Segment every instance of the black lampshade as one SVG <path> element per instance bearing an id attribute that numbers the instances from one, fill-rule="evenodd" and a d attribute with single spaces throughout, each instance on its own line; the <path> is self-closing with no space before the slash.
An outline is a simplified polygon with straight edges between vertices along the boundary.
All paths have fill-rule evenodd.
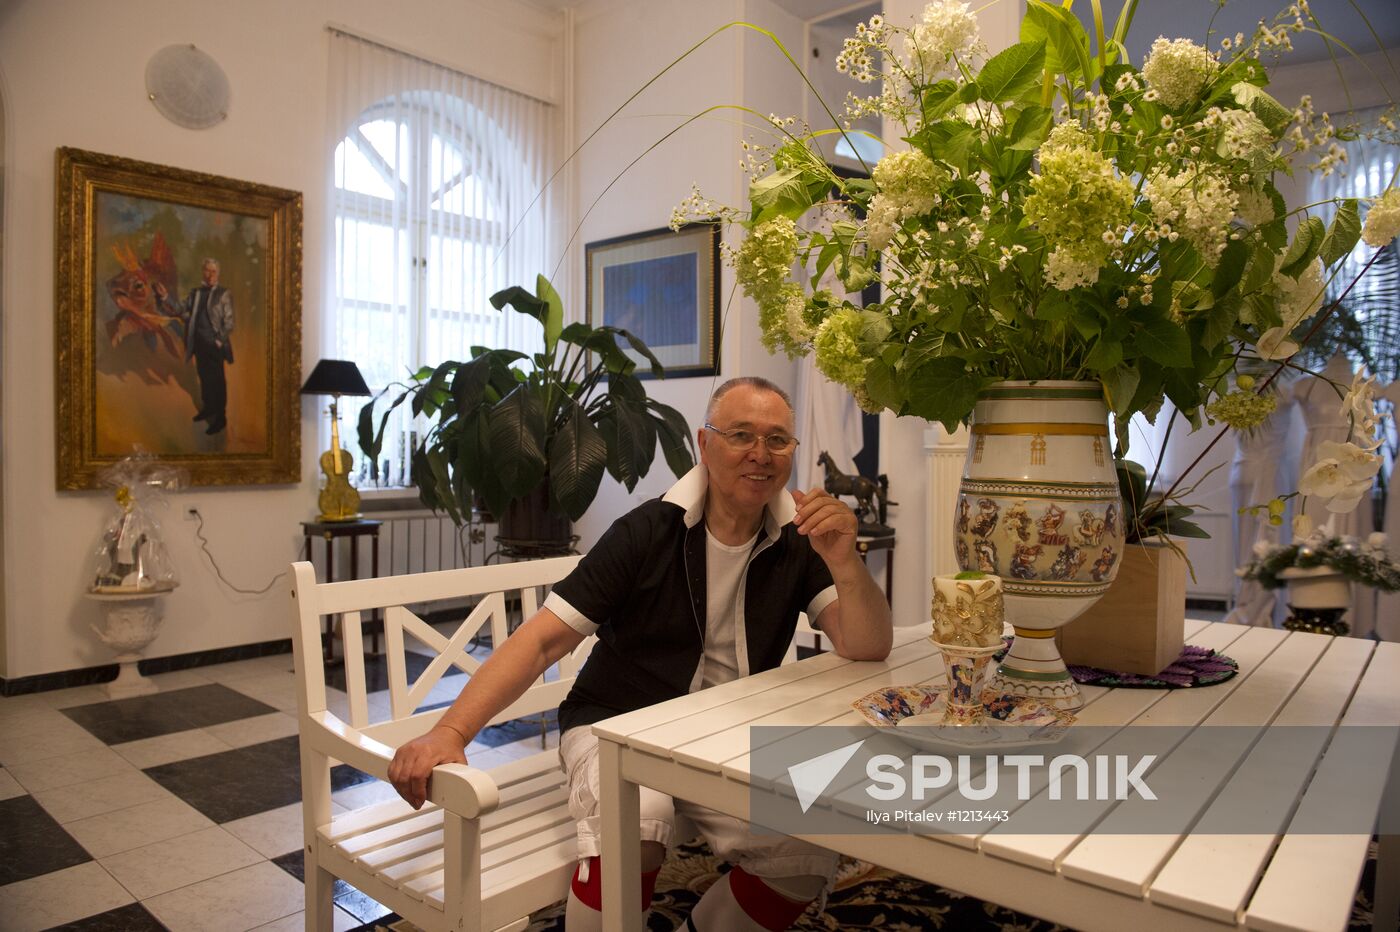
<path id="1" fill-rule="evenodd" d="M 317 364 L 301 389 L 301 394 L 320 394 L 369 396 L 371 392 L 354 361 L 327 359 L 322 359 Z"/>

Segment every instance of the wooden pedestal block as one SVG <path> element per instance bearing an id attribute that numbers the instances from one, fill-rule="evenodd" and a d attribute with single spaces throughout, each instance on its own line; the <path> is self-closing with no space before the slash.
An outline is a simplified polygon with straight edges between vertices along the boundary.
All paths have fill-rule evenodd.
<path id="1" fill-rule="evenodd" d="M 1067 663 L 1147 675 L 1157 674 L 1180 656 L 1184 641 L 1186 561 L 1168 546 L 1127 544 L 1117 578 L 1106 594 L 1092 608 L 1057 631 L 1059 650 Z"/>

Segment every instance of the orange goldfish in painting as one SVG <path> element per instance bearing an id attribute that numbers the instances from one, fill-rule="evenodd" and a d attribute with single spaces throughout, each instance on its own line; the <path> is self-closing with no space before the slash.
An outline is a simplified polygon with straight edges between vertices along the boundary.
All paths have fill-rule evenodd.
<path id="1" fill-rule="evenodd" d="M 154 286 L 158 281 L 170 293 L 176 292 L 177 278 L 173 256 L 161 233 L 155 233 L 149 256 L 144 260 L 138 260 L 129 242 L 113 245 L 113 251 L 123 270 L 106 281 L 107 291 L 116 307 L 116 312 L 106 323 L 106 332 L 114 348 L 129 336 L 139 336 L 151 350 L 157 349 L 157 341 L 178 359 L 182 355 L 176 341 L 180 320 L 160 312 Z"/>

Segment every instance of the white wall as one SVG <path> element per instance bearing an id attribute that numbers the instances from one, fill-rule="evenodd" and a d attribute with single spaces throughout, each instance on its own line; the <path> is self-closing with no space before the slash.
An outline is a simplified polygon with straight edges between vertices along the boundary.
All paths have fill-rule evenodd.
<path id="1" fill-rule="evenodd" d="M 82 595 L 98 533 L 112 506 L 102 492 L 55 492 L 53 269 L 54 149 L 71 146 L 299 190 L 305 194 L 303 372 L 315 363 L 320 340 L 321 270 L 326 258 L 324 131 L 328 21 L 530 94 L 557 100 L 562 94 L 560 19 L 505 0 L 414 0 L 390 4 L 363 0 L 265 0 L 160 2 L 156 0 L 20 0 L 0 6 L 0 84 L 6 92 L 3 318 L 4 567 L 5 647 L 0 674 L 10 678 L 107 663 L 112 655 L 90 632 L 96 609 Z M 302 408 L 303 483 L 291 487 L 198 489 L 181 494 L 176 505 L 196 504 L 205 516 L 212 549 L 227 577 L 245 588 L 260 588 L 300 553 L 300 522 L 316 514 L 316 426 L 321 405 L 306 401 Z M 235 596 L 220 586 L 198 551 L 192 528 L 172 507 L 163 522 L 183 585 L 166 600 L 166 624 L 147 654 L 157 656 L 284 638 L 289 632 L 281 586 L 262 597 Z M 176 42 L 195 42 L 223 65 L 232 86 L 232 107 L 227 121 L 204 132 L 180 129 L 162 118 L 144 96 L 144 64 L 157 49 Z"/>
<path id="2" fill-rule="evenodd" d="M 719 110 L 685 127 L 658 146 L 658 141 L 687 118 L 719 104 L 744 105 L 762 113 L 801 114 L 801 86 L 786 60 L 765 37 L 738 27 L 719 34 L 660 79 L 607 125 L 577 157 L 579 233 L 573 249 L 587 242 L 667 226 L 673 208 L 689 194 L 693 182 L 707 197 L 734 205 L 746 203 L 748 177 L 739 170 L 740 140 L 752 118 L 736 110 Z M 702 4 L 678 0 L 638 3 L 604 1 L 581 6 L 576 15 L 574 93 L 576 108 L 576 146 L 628 97 L 707 34 L 728 22 L 744 19 L 774 31 L 790 50 L 803 48 L 802 23 L 765 0 L 718 0 Z M 722 265 L 720 288 L 722 340 L 719 376 L 648 382 L 651 396 L 682 411 L 693 431 L 701 427 L 706 399 L 718 382 L 736 375 L 764 375 L 789 390 L 795 387 L 795 368 L 783 357 L 772 357 L 760 346 L 756 307 L 736 290 L 731 267 Z M 643 500 L 661 495 L 675 480 L 659 453 L 651 471 L 630 495 L 608 476 L 590 511 L 575 526 L 583 548 L 590 546 L 616 517 Z M 656 145 L 584 216 L 600 193 L 629 162 Z M 582 269 L 574 275 L 572 294 L 583 295 Z M 582 301 L 570 300 L 572 312 L 582 315 Z"/>

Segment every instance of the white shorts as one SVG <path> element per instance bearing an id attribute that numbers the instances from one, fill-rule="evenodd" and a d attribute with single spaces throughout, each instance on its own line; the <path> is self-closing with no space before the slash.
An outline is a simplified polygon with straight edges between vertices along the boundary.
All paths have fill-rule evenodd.
<path id="1" fill-rule="evenodd" d="M 785 835 L 753 832 L 747 821 L 640 786 L 640 836 L 643 841 L 653 841 L 669 847 L 678 840 L 674 837 L 677 811 L 692 822 L 706 839 L 715 855 L 757 877 L 780 878 L 814 875 L 825 878 L 829 886 L 837 868 L 840 857 L 834 852 Z M 570 729 L 561 736 L 559 753 L 569 786 L 569 811 L 577 823 L 578 850 L 580 861 L 601 854 L 600 840 L 598 739 L 587 725 Z"/>

